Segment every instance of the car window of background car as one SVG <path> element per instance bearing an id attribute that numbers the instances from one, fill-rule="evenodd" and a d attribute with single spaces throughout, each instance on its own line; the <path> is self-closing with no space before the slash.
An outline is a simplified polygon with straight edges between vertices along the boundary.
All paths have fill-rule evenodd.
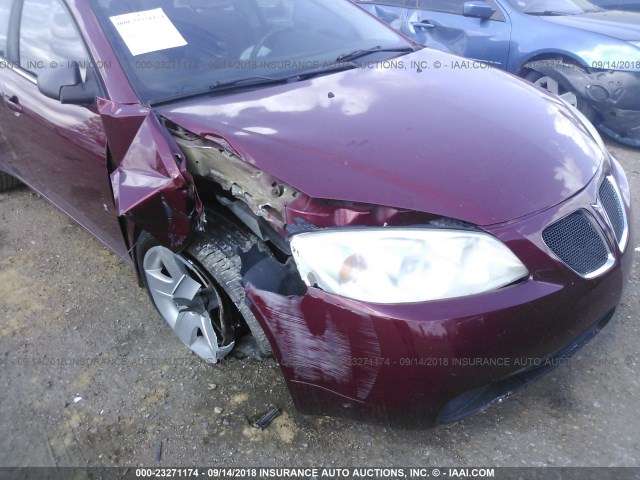
<path id="1" fill-rule="evenodd" d="M 2 0 L 0 3 L 0 57 L 6 57 L 7 45 L 7 39 L 11 8 L 12 2 L 7 0 Z"/>
<path id="2" fill-rule="evenodd" d="M 418 8 L 418 0 L 385 0 L 381 1 L 373 0 L 370 3 L 378 3 L 390 6 L 396 6 L 408 8 Z M 368 3 L 370 1 L 366 0 L 359 3 Z"/>
<path id="3" fill-rule="evenodd" d="M 110 0 L 91 0 L 95 12 L 122 66 L 139 96 L 144 102 L 153 103 L 168 98 L 200 91 L 216 84 L 252 77 L 280 78 L 301 72 L 300 64 L 334 62 L 340 54 L 358 49 L 380 46 L 388 47 L 407 46 L 406 41 L 395 32 L 374 19 L 347 0 Z M 185 45 L 134 55 L 112 22 L 112 17 L 130 13 L 158 9 L 162 10 L 185 41 Z"/>
<path id="4" fill-rule="evenodd" d="M 60 0 L 25 0 L 22 11 L 19 41 L 20 67 L 26 71 L 37 76 L 38 71 L 47 68 L 68 68 L 68 63 L 73 61 L 86 62 L 88 57 L 72 17 Z"/>
<path id="5" fill-rule="evenodd" d="M 436 11 L 448 13 L 460 14 L 461 15 L 463 11 L 465 0 L 419 0 L 418 4 L 420 9 Z"/>
<path id="6" fill-rule="evenodd" d="M 600 8 L 585 0 L 509 0 L 510 3 L 518 10 L 524 13 L 558 12 L 568 14 L 578 14 L 591 11 L 600 11 Z"/>
<path id="7" fill-rule="evenodd" d="M 419 9 L 437 12 L 457 14 L 458 15 L 463 15 L 464 11 L 464 5 L 469 0 L 416 0 Z M 498 6 L 491 0 L 485 0 L 489 5 L 493 7 L 496 11 L 490 19 L 493 20 L 504 20 L 504 17 Z M 408 0 L 411 2 L 414 0 Z"/>

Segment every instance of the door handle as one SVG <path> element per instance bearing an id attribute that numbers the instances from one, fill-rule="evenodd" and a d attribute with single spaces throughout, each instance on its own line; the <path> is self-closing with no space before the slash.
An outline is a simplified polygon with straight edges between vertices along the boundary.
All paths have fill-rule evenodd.
<path id="1" fill-rule="evenodd" d="M 18 96 L 14 95 L 10 97 L 5 97 L 6 101 L 6 103 L 9 109 L 17 113 L 22 113 L 23 109 L 19 102 Z"/>
<path id="2" fill-rule="evenodd" d="M 413 28 L 426 29 L 424 30 L 429 29 L 435 28 L 436 25 L 435 25 L 428 20 L 423 20 L 419 22 L 412 22 L 412 25 L 415 27 Z"/>

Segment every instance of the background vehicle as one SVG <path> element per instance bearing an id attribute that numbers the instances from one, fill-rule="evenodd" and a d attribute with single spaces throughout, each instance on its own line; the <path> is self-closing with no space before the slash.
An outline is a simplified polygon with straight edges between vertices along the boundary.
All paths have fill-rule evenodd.
<path id="1" fill-rule="evenodd" d="M 640 12 L 640 3 L 636 0 L 590 0 L 591 3 L 605 9 L 614 10 L 631 11 Z"/>
<path id="2" fill-rule="evenodd" d="M 640 13 L 606 11 L 584 0 L 547 0 L 428 1 L 421 1 L 418 8 L 414 0 L 362 0 L 360 5 L 411 38 L 421 43 L 478 61 L 488 62 L 496 67 L 518 75 L 559 96 L 582 111 L 593 123 L 610 136 L 627 145 L 640 147 Z"/>

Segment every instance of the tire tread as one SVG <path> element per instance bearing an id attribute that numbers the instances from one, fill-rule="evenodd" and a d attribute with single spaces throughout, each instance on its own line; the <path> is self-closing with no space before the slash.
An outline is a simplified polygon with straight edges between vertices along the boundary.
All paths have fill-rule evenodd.
<path id="1" fill-rule="evenodd" d="M 0 172 L 0 193 L 13 189 L 20 185 L 20 181 L 14 177 L 11 176 L 3 172 Z"/>
<path id="2" fill-rule="evenodd" d="M 261 245 L 258 238 L 239 229 L 222 217 L 217 216 L 208 216 L 209 222 L 204 232 L 197 233 L 190 245 L 186 248 L 186 253 L 202 265 L 223 288 L 238 310 L 252 333 L 261 354 L 265 356 L 272 355 L 271 346 L 261 326 L 246 303 L 245 289 L 242 283 L 240 253 L 246 253 L 255 245 Z"/>

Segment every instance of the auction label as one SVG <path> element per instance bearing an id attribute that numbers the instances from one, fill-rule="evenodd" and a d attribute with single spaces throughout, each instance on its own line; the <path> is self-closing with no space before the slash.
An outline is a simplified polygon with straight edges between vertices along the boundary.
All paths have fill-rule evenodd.
<path id="1" fill-rule="evenodd" d="M 142 11 L 109 17 L 133 56 L 187 45 L 186 41 L 161 8 Z"/>

